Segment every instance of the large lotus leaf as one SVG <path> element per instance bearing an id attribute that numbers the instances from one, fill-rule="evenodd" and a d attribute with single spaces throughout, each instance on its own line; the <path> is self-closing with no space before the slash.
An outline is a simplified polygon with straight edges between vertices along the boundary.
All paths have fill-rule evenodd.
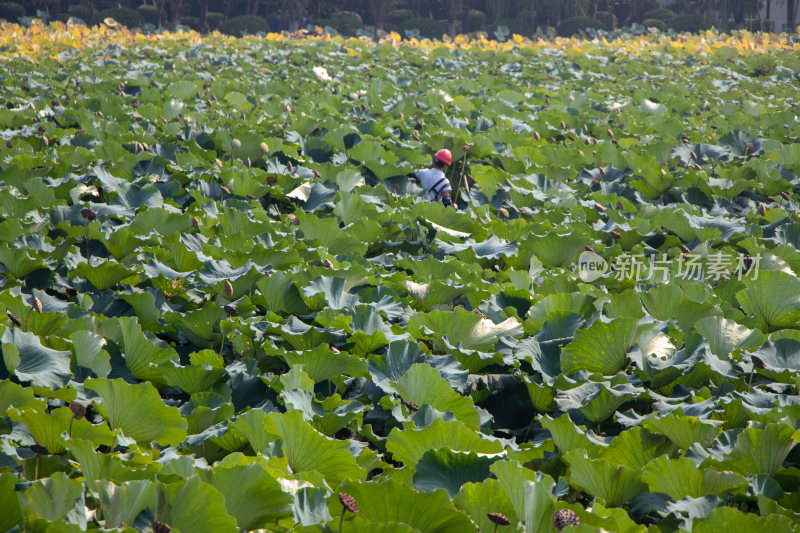
<path id="1" fill-rule="evenodd" d="M 337 335 L 328 328 L 320 328 L 307 324 L 294 316 L 292 316 L 289 321 L 283 324 L 280 329 L 280 335 L 298 351 L 312 350 L 326 343 L 331 343 L 337 339 Z"/>
<path id="2" fill-rule="evenodd" d="M 470 482 L 480 482 L 490 476 L 490 467 L 493 463 L 502 458 L 504 454 L 489 455 L 472 452 L 464 452 L 456 451 L 446 448 L 440 449 L 427 451 L 416 464 L 413 480 L 414 486 L 421 491 L 430 492 L 440 489 L 446 490 L 451 498 L 458 492 L 463 484 Z"/>
<path id="3" fill-rule="evenodd" d="M 10 531 L 17 527 L 21 527 L 23 520 L 19 500 L 15 488 L 16 482 L 19 480 L 12 474 L 4 474 L 0 476 L 0 497 L 3 502 L 3 511 L 0 515 L 0 531 Z"/>
<path id="4" fill-rule="evenodd" d="M 503 449 L 502 442 L 482 437 L 480 433 L 471 429 L 462 422 L 457 420 L 445 421 L 438 417 L 428 425 L 420 429 L 404 429 L 394 428 L 387 438 L 386 443 L 387 450 L 391 453 L 394 459 L 401 462 L 409 468 L 413 468 L 424 454 L 429 450 L 447 447 L 453 451 L 474 452 L 484 454 L 493 454 L 500 453 Z"/>
<path id="5" fill-rule="evenodd" d="M 457 253 L 471 250 L 476 259 L 498 259 L 502 256 L 513 256 L 517 254 L 518 248 L 516 242 L 507 242 L 493 235 L 481 242 L 476 242 L 471 239 L 467 243 L 459 244 L 452 244 L 441 240 L 437 238 L 435 242 L 438 248 L 444 253 L 449 255 L 453 255 L 457 254 L 462 259 L 468 260 L 471 256 Z M 447 229 L 437 225 L 433 225 L 433 230 L 440 231 L 453 235 L 453 231 Z M 460 237 L 465 236 L 462 234 L 456 234 L 453 236 Z"/>
<path id="6" fill-rule="evenodd" d="M 490 470 L 496 476 L 508 499 L 516 515 L 524 518 L 528 507 L 527 500 L 526 482 L 533 482 L 542 483 L 552 489 L 554 482 L 551 477 L 541 473 L 524 467 L 515 461 L 498 461 L 491 465 Z"/>
<path id="7" fill-rule="evenodd" d="M 753 513 L 745 513 L 735 508 L 725 506 L 712 509 L 703 520 L 696 520 L 692 529 L 693 533 L 711 533 L 725 531 L 796 531 L 796 522 L 791 517 L 776 513 L 765 516 L 759 516 Z"/>
<path id="8" fill-rule="evenodd" d="M 418 313 L 412 316 L 409 322 L 409 328 L 412 335 L 420 336 L 430 332 L 437 336 L 446 337 L 448 342 L 455 346 L 459 345 L 464 348 L 487 351 L 492 348 L 500 336 L 515 336 L 522 333 L 522 327 L 515 319 L 510 318 L 499 324 L 494 323 L 462 308 L 456 308 L 452 312 L 442 311 L 432 311 L 428 313 Z"/>
<path id="9" fill-rule="evenodd" d="M 0 412 L 6 412 L 12 407 L 19 409 L 32 409 L 43 412 L 45 407 L 45 401 L 35 398 L 33 388 L 29 387 L 23 387 L 8 380 L 2 380 L 0 383 Z"/>
<path id="10" fill-rule="evenodd" d="M 719 145 L 728 149 L 733 156 L 738 157 L 756 156 L 763 153 L 762 143 L 763 139 L 754 137 L 740 130 L 732 130 L 719 138 Z"/>
<path id="11" fill-rule="evenodd" d="M 709 420 L 701 420 L 693 416 L 687 416 L 676 413 L 671 413 L 663 417 L 649 416 L 642 421 L 642 426 L 652 433 L 665 436 L 681 449 L 688 449 L 695 441 L 704 447 L 710 447 L 713 442 L 720 432 L 720 422 Z"/>
<path id="12" fill-rule="evenodd" d="M 209 390 L 226 375 L 226 370 L 222 368 L 215 368 L 208 365 L 196 365 L 180 366 L 172 363 L 168 363 L 159 367 L 158 369 L 167 385 L 177 387 L 190 395 Z"/>
<path id="13" fill-rule="evenodd" d="M 31 333 L 23 331 L 17 328 L 7 328 L 4 332 L 2 338 L 2 351 L 6 369 L 13 374 L 21 381 L 30 382 L 35 386 L 57 389 L 66 385 L 71 377 L 71 352 L 56 350 L 43 346 L 39 337 Z"/>
<path id="14" fill-rule="evenodd" d="M 711 469 L 698 469 L 695 462 L 687 458 L 670 459 L 663 455 L 646 464 L 642 471 L 642 481 L 650 486 L 650 492 L 667 494 L 676 501 L 688 496 L 697 498 L 707 494 L 713 494 L 722 497 L 731 491 L 745 486 L 747 482 L 745 478 L 732 472 L 721 472 Z"/>
<path id="15" fill-rule="evenodd" d="M 681 328 L 688 329 L 700 318 L 713 314 L 717 314 L 714 309 L 714 305 L 710 302 L 700 303 L 690 299 L 682 289 L 676 285 L 670 284 L 665 284 L 656 287 L 641 295 L 642 303 L 650 315 L 659 320 L 676 320 Z"/>
<path id="16" fill-rule="evenodd" d="M 103 481 L 98 484 L 96 489 L 102 510 L 102 515 L 108 527 L 117 528 L 125 525 L 134 527 L 135 520 L 141 511 L 154 505 L 156 494 L 155 484 L 149 480 L 138 480 L 122 483 L 118 485 L 108 481 Z"/>
<path id="17" fill-rule="evenodd" d="M 131 385 L 120 379 L 111 380 L 102 378 L 86 380 L 85 386 L 99 394 L 102 400 L 95 408 L 104 416 L 112 429 L 121 429 L 127 437 L 143 443 L 157 442 L 162 445 L 178 445 L 186 438 L 187 424 L 176 408 L 165 405 L 153 385 L 149 383 Z"/>
<path id="18" fill-rule="evenodd" d="M 219 322 L 227 316 L 225 311 L 212 302 L 208 302 L 201 309 L 183 314 L 173 313 L 165 315 L 165 320 L 180 331 L 195 345 L 199 347 L 208 348 L 212 347 L 212 341 L 215 337 Z"/>
<path id="19" fill-rule="evenodd" d="M 595 311 L 594 304 L 595 298 L 587 294 L 579 293 L 557 293 L 547 295 L 531 307 L 528 314 L 537 324 L 544 324 L 548 321 L 548 317 L 551 313 L 560 312 L 576 313 L 583 316 L 588 316 Z"/>
<path id="20" fill-rule="evenodd" d="M 21 501 L 23 506 L 23 512 L 26 517 L 40 517 L 52 521 L 60 519 L 72 510 L 77 500 L 83 496 L 84 485 L 80 480 L 70 479 L 62 472 L 57 472 L 51 476 L 38 481 L 28 488 L 22 495 Z"/>
<path id="21" fill-rule="evenodd" d="M 586 329 L 575 330 L 575 340 L 562 350 L 561 361 L 562 371 L 566 374 L 570 374 L 580 370 L 586 370 L 610 375 L 614 374 L 625 367 L 627 362 L 626 354 L 635 343 L 638 320 L 633 318 L 619 318 L 608 322 L 603 322 L 599 320 Z"/>
<path id="22" fill-rule="evenodd" d="M 641 390 L 627 384 L 614 385 L 592 382 L 587 382 L 577 387 L 557 392 L 556 402 L 562 410 L 578 409 L 589 420 L 596 423 L 604 421 L 614 413 L 616 409 L 630 399 Z"/>
<path id="23" fill-rule="evenodd" d="M 508 496 L 498 480 L 489 478 L 478 483 L 469 482 L 462 485 L 458 493 L 454 496 L 453 500 L 456 506 L 466 511 L 479 530 L 488 532 L 493 529 L 494 525 L 488 517 L 488 512 L 498 512 L 507 517 L 512 524 L 517 523 L 517 518 Z"/>
<path id="24" fill-rule="evenodd" d="M 321 276 L 308 283 L 303 290 L 304 294 L 308 297 L 321 293 L 328 306 L 333 309 L 342 309 L 351 307 L 359 303 L 359 297 L 346 291 L 346 280 L 338 277 L 327 277 Z"/>
<path id="25" fill-rule="evenodd" d="M 523 380 L 534 408 L 538 411 L 543 412 L 551 412 L 559 408 L 555 401 L 556 393 L 556 388 L 531 381 L 527 376 L 523 376 Z"/>
<path id="26" fill-rule="evenodd" d="M 580 427 L 573 423 L 568 415 L 564 414 L 556 418 L 551 418 L 548 416 L 543 416 L 540 420 L 541 425 L 550 432 L 552 438 L 559 451 L 562 455 L 568 451 L 580 448 L 587 449 L 591 449 L 591 443 L 584 430 Z"/>
<path id="27" fill-rule="evenodd" d="M 406 524 L 421 532 L 430 533 L 468 533 L 477 531 L 475 526 L 466 515 L 457 511 L 444 491 L 437 491 L 432 493 L 417 492 L 395 481 L 388 481 L 365 483 L 348 480 L 340 487 L 340 491 L 353 496 L 358 503 L 360 511 L 356 518 L 362 518 L 377 524 L 392 522 Z"/>
<path id="28" fill-rule="evenodd" d="M 131 270 L 123 264 L 112 261 L 93 261 L 94 264 L 86 263 L 79 263 L 73 271 L 74 275 L 82 277 L 89 281 L 95 287 L 101 291 L 108 289 L 112 287 L 121 281 L 136 275 L 135 271 Z"/>
<path id="29" fill-rule="evenodd" d="M 772 477 L 782 466 L 789 453 L 797 443 L 792 437 L 794 430 L 788 423 L 782 423 L 766 424 L 763 429 L 747 428 L 739 434 L 732 450 L 726 455 L 722 464 L 726 467 L 745 475 L 765 474 Z"/>
<path id="30" fill-rule="evenodd" d="M 647 486 L 641 482 L 641 472 L 622 465 L 613 465 L 602 459 L 592 459 L 587 456 L 585 450 L 578 449 L 565 453 L 564 457 L 569 466 L 570 477 L 568 478 L 570 483 L 588 492 L 604 502 L 608 506 L 620 506 L 628 502 L 640 493 L 647 491 Z"/>
<path id="31" fill-rule="evenodd" d="M 174 350 L 167 348 L 163 342 L 157 340 L 143 332 L 136 318 L 132 317 L 118 318 L 122 340 L 121 344 L 126 366 L 131 374 L 136 378 L 143 381 L 152 381 L 158 383 L 162 381 L 161 370 L 157 367 L 169 361 L 177 362 L 178 357 Z"/>
<path id="32" fill-rule="evenodd" d="M 286 352 L 283 356 L 289 366 L 302 365 L 306 373 L 316 382 L 324 381 L 338 375 L 344 374 L 354 377 L 362 377 L 368 375 L 366 361 L 345 353 L 334 354 L 326 343 L 309 351 L 301 352 Z"/>
<path id="33" fill-rule="evenodd" d="M 334 218 L 318 218 L 310 213 L 299 211 L 294 214 L 299 221 L 301 231 L 306 239 L 319 241 L 330 250 L 340 254 L 351 253 L 364 254 L 367 246 L 355 238 L 342 231 L 339 227 L 338 221 Z"/>
<path id="34" fill-rule="evenodd" d="M 284 274 L 280 272 L 275 272 L 271 276 L 262 278 L 256 284 L 265 301 L 265 305 L 266 309 L 277 313 L 298 314 L 303 314 L 308 310 L 294 282 Z"/>
<path id="35" fill-rule="evenodd" d="M 591 240 L 587 236 L 575 233 L 560 235 L 552 233 L 544 236 L 534 235 L 529 238 L 523 246 L 523 249 L 532 251 L 545 266 L 556 268 L 564 266 L 572 260 L 574 256 L 586 246 L 590 244 Z"/>
<path id="36" fill-rule="evenodd" d="M 142 236 L 149 236 L 152 232 L 156 232 L 161 235 L 166 236 L 176 233 L 184 233 L 192 231 L 192 222 L 191 217 L 185 214 L 172 212 L 160 207 L 155 207 L 142 210 L 137 213 L 130 225 L 131 230 L 135 233 Z"/>
<path id="37" fill-rule="evenodd" d="M 86 330 L 80 330 L 73 333 L 70 338 L 75 359 L 77 366 L 90 369 L 98 377 L 107 377 L 111 371 L 110 356 L 103 348 L 106 343 L 106 339 L 101 336 Z"/>
<path id="38" fill-rule="evenodd" d="M 44 266 L 42 262 L 30 257 L 26 248 L 18 247 L 3 243 L 0 247 L 0 263 L 2 263 L 6 271 L 15 278 L 19 279 Z"/>
<path id="39" fill-rule="evenodd" d="M 413 364 L 426 362 L 436 368 L 444 378 L 456 388 L 462 389 L 466 383 L 468 373 L 462 369 L 460 364 L 452 357 L 448 356 L 436 357 L 426 357 L 417 344 L 402 340 L 397 340 L 390 343 L 386 354 L 382 356 L 372 356 L 369 361 L 369 372 L 373 382 L 387 392 L 396 392 L 391 382 L 399 380 L 410 368 Z"/>
<path id="40" fill-rule="evenodd" d="M 661 436 L 655 435 L 638 426 L 622 432 L 612 440 L 608 447 L 600 452 L 600 457 L 612 464 L 623 465 L 635 470 L 641 468 L 650 463 L 653 459 L 669 452 L 670 448 L 669 441 Z"/>
<path id="41" fill-rule="evenodd" d="M 66 452 L 65 441 L 65 434 L 68 438 L 85 439 L 90 441 L 96 446 L 104 445 L 111 446 L 113 439 L 112 431 L 103 423 L 94 425 L 85 418 L 73 420 L 73 415 L 69 407 L 61 407 L 46 413 L 30 409 L 12 411 L 7 414 L 13 421 L 24 423 L 37 443 L 46 447 L 51 454 L 60 454 Z"/>
<path id="42" fill-rule="evenodd" d="M 552 479 L 547 476 L 542 479 L 537 481 L 525 481 L 523 487 L 524 487 L 525 509 L 524 517 L 525 531 L 530 533 L 534 531 L 544 533 L 552 532 L 556 530 L 552 519 L 556 501 L 552 493 L 554 483 Z"/>
<path id="43" fill-rule="evenodd" d="M 745 350 L 752 350 L 762 345 L 766 339 L 759 330 L 752 330 L 731 320 L 716 316 L 707 316 L 695 323 L 695 329 L 708 340 L 711 352 L 716 355 L 727 358 L 732 351 L 738 348 Z"/>
<path id="44" fill-rule="evenodd" d="M 462 396 L 452 389 L 450 385 L 435 368 L 423 363 L 418 363 L 411 366 L 404 376 L 394 383 L 394 387 L 405 402 L 413 402 L 418 405 L 428 405 L 442 412 L 451 411 L 457 419 L 476 429 L 480 426 L 480 416 L 473 403 L 469 398 Z"/>
<path id="45" fill-rule="evenodd" d="M 787 371 L 794 372 L 800 370 L 800 333 L 795 330 L 783 330 L 769 335 L 769 341 L 764 344 L 752 354 L 759 357 L 764 364 L 764 368 L 770 371 L 780 372 Z"/>
<path id="46" fill-rule="evenodd" d="M 94 444 L 86 440 L 74 438 L 66 441 L 65 445 L 73 460 L 79 464 L 80 471 L 90 486 L 95 486 L 96 482 L 106 480 L 120 482 L 144 479 L 153 479 L 162 466 L 158 463 L 148 461 L 145 467 L 140 469 L 136 457 L 128 464 L 115 455 L 97 452 Z"/>
<path id="47" fill-rule="evenodd" d="M 791 327 L 800 321 L 800 280 L 786 273 L 778 271 L 761 271 L 756 279 L 747 278 L 744 282 L 745 288 L 736 293 L 736 298 L 741 305 L 745 313 L 754 315 L 761 330 L 765 332 L 786 327 Z"/>
<path id="48" fill-rule="evenodd" d="M 204 478 L 206 482 L 213 486 L 223 495 L 228 513 L 236 519 L 239 528 L 249 530 L 263 527 L 284 517 L 291 516 L 291 509 L 292 497 L 282 491 L 281 484 L 273 478 L 264 466 L 256 463 L 248 465 L 235 465 L 230 467 L 218 466 L 208 472 Z"/>
<path id="49" fill-rule="evenodd" d="M 336 485 L 347 479 L 360 479 L 364 477 L 363 469 L 359 466 L 351 453 L 348 442 L 328 438 L 311 428 L 309 424 L 303 420 L 302 414 L 296 411 L 285 413 L 272 413 L 266 416 L 264 424 L 267 432 L 282 438 L 282 449 L 293 472 L 297 473 L 302 472 L 319 471 L 331 485 Z"/>
<path id="50" fill-rule="evenodd" d="M 163 496 L 158 499 L 158 514 L 159 520 L 180 531 L 190 531 L 200 533 L 234 533 L 238 531 L 236 519 L 228 515 L 223 495 L 215 488 L 209 484 L 202 482 L 199 477 L 193 476 L 183 484 L 170 484 L 158 488 L 163 491 Z"/>

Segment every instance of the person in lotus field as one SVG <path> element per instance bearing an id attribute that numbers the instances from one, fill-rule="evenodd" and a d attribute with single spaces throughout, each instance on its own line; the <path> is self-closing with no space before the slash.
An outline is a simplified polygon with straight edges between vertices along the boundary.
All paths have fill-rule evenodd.
<path id="1" fill-rule="evenodd" d="M 451 194 L 452 189 L 450 183 L 443 170 L 446 166 L 450 165 L 452 161 L 452 157 L 451 152 L 447 149 L 441 149 L 434 154 L 433 168 L 422 170 L 415 173 L 409 173 L 407 177 L 413 177 L 419 180 L 420 184 L 428 193 L 431 201 L 441 201 L 445 207 L 453 205 Z"/>

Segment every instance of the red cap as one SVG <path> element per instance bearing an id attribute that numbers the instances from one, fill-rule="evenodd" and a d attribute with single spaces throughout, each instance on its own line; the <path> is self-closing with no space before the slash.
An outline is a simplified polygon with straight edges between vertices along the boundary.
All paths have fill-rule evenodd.
<path id="1" fill-rule="evenodd" d="M 450 165 L 452 161 L 452 157 L 451 152 L 447 149 L 442 149 L 436 152 L 435 156 L 438 160 L 446 165 Z"/>

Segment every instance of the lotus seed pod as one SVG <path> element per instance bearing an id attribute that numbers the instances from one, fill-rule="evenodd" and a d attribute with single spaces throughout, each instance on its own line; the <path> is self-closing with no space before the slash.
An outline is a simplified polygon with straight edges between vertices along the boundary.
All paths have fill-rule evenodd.
<path id="1" fill-rule="evenodd" d="M 612 230 L 610 233 L 611 237 L 615 239 L 621 239 L 621 235 L 619 232 Z"/>
<path id="2" fill-rule="evenodd" d="M 323 265 L 327 268 L 332 268 L 333 266 L 332 262 L 328 259 L 326 257 L 323 261 Z"/>
<path id="3" fill-rule="evenodd" d="M 624 210 L 624 204 L 620 201 L 622 200 L 618 200 L 616 206 L 617 210 Z"/>
<path id="4" fill-rule="evenodd" d="M 751 359 L 753 364 L 755 368 L 761 369 L 765 369 L 765 364 L 763 360 L 757 356 L 752 356 Z"/>
<path id="5" fill-rule="evenodd" d="M 235 317 L 239 316 L 236 308 L 230 305 L 225 305 L 223 308 L 228 317 Z"/>
<path id="6" fill-rule="evenodd" d="M 293 214 L 289 214 L 288 216 L 287 214 L 287 220 L 292 224 L 296 226 L 299 226 L 300 223 L 298 218 L 294 215 Z"/>
<path id="7" fill-rule="evenodd" d="M 241 149 L 242 144 L 240 140 L 235 138 L 233 140 L 232 138 L 231 145 L 232 149 L 237 150 Z"/>
<path id="8" fill-rule="evenodd" d="M 31 451 L 32 451 L 38 455 L 49 455 L 50 452 L 49 452 L 48 448 L 42 445 L 38 444 L 35 444 L 30 446 Z"/>
<path id="9" fill-rule="evenodd" d="M 409 410 L 414 411 L 418 411 L 419 407 L 416 403 L 411 401 L 406 401 L 408 402 L 404 402 L 404 403 Z"/>
<path id="10" fill-rule="evenodd" d="M 12 324 L 13 325 L 17 327 L 21 327 L 22 323 L 20 319 L 15 315 L 9 311 L 7 311 L 7 316 Z"/>
<path id="11" fill-rule="evenodd" d="M 606 211 L 605 207 L 595 202 L 594 207 L 597 211 L 602 213 Z"/>
<path id="12" fill-rule="evenodd" d="M 87 208 L 83 208 L 80 213 L 83 218 L 89 221 L 92 221 L 96 219 L 96 213 L 92 210 Z"/>
<path id="13" fill-rule="evenodd" d="M 199 222 L 197 218 L 193 217 L 192 217 L 191 221 L 193 228 L 198 229 L 199 229 Z"/>
<path id="14" fill-rule="evenodd" d="M 578 516 L 574 511 L 564 508 L 566 509 L 561 509 L 554 514 L 553 521 L 555 526 L 559 532 L 568 526 L 575 526 L 580 525 L 580 520 Z"/>
<path id="15" fill-rule="evenodd" d="M 337 494 L 343 507 L 347 510 L 353 513 L 359 513 L 359 507 L 355 499 L 351 495 L 341 492 Z"/>
<path id="16" fill-rule="evenodd" d="M 488 519 L 493 523 L 499 525 L 505 526 L 510 524 L 510 520 L 503 514 L 498 512 L 493 512 L 487 514 Z"/>
<path id="17" fill-rule="evenodd" d="M 172 527 L 165 523 L 153 521 L 150 525 L 154 533 L 169 533 L 172 531 Z"/>
<path id="18" fill-rule="evenodd" d="M 231 195 L 232 194 L 230 189 L 226 186 L 225 185 L 221 185 L 220 188 L 223 192 L 229 195 Z"/>
<path id="19" fill-rule="evenodd" d="M 592 253 L 596 253 L 593 247 L 589 246 L 590 245 L 585 245 L 585 251 L 592 252 Z"/>

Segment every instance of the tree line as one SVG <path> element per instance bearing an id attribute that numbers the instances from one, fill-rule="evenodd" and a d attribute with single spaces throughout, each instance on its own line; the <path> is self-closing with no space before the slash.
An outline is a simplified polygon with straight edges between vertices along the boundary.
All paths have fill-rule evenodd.
<path id="1" fill-rule="evenodd" d="M 795 22 L 799 0 L 589 0 L 26 0 L 20 0 L 27 8 L 27 15 L 45 12 L 51 19 L 77 16 L 89 22 L 98 14 L 115 10 L 119 17 L 124 16 L 122 10 L 135 11 L 145 23 L 173 28 L 182 24 L 203 31 L 217 29 L 231 19 L 247 17 L 269 25 L 266 29 L 295 31 L 303 27 L 325 23 L 351 30 L 356 27 L 364 27 L 374 30 L 399 29 L 410 24 L 427 27 L 435 34 L 440 28 L 452 35 L 490 29 L 502 24 L 515 33 L 530 34 L 547 27 L 558 27 L 570 19 L 594 19 L 602 30 L 644 22 L 664 28 L 677 18 L 696 25 L 698 20 L 724 28 L 739 28 L 760 18 L 760 9 L 769 3 L 774 11 L 785 9 L 790 25 Z M 245 21 L 242 29 L 251 28 Z"/>

